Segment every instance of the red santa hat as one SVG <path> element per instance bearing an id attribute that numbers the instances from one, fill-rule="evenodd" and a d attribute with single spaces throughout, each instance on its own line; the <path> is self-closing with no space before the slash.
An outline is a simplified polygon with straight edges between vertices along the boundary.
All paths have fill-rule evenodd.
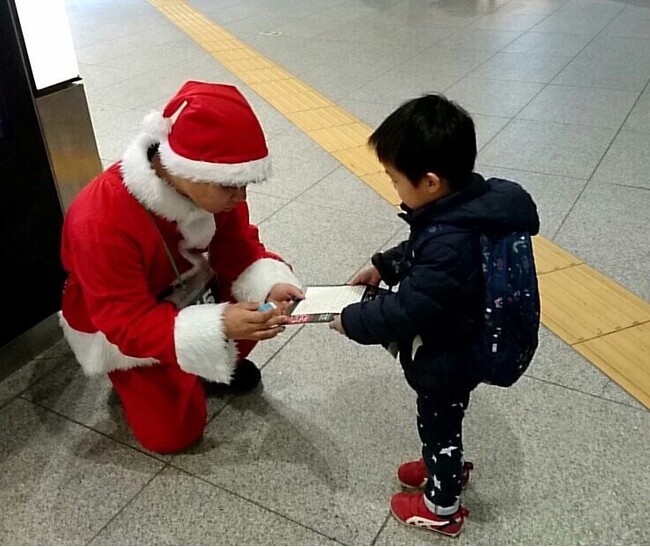
<path id="1" fill-rule="evenodd" d="M 174 175 L 199 182 L 205 182 L 228 186 L 239 186 L 267 179 L 271 173 L 271 164 L 263 132 L 255 113 L 238 89 L 230 85 L 190 81 L 185 83 L 170 101 L 162 112 L 153 112 L 146 117 L 143 124 L 143 131 L 156 142 L 160 142 L 159 155 L 163 166 Z"/>

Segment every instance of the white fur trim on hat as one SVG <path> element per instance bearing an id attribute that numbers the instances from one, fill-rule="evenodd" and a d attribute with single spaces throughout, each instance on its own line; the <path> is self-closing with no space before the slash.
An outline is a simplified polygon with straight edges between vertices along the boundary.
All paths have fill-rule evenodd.
<path id="1" fill-rule="evenodd" d="M 190 306 L 180 310 L 175 321 L 174 336 L 176 355 L 180 368 L 189 373 L 220 383 L 230 383 L 237 362 L 238 354 L 236 346 L 233 341 L 227 339 L 223 322 L 223 315 L 228 303 L 219 304 L 205 304 Z"/>
<path id="2" fill-rule="evenodd" d="M 269 156 L 259 159 L 246 162 L 229 164 L 204 162 L 188 159 L 174 152 L 166 138 L 160 141 L 159 154 L 162 165 L 172 174 L 197 182 L 213 183 L 224 186 L 241 186 L 251 183 L 263 182 L 271 176 L 271 161 Z"/>
<path id="3" fill-rule="evenodd" d="M 269 258 L 265 258 L 256 261 L 247 268 L 235 281 L 232 286 L 232 295 L 240 302 L 263 302 L 273 287 L 278 284 L 283 283 L 291 284 L 297 287 L 301 286 L 300 282 L 288 265 L 281 261 Z"/>
<path id="4" fill-rule="evenodd" d="M 154 139 L 157 143 L 166 138 L 170 131 L 172 126 L 172 119 L 163 117 L 162 113 L 158 111 L 152 111 L 146 115 L 142 123 L 142 131 Z"/>
<path id="5" fill-rule="evenodd" d="M 61 312 L 59 312 L 59 319 L 64 335 L 70 346 L 76 358 L 86 375 L 91 376 L 104 374 L 116 370 L 126 370 L 137 367 L 158 364 L 159 360 L 152 358 L 137 358 L 128 356 L 122 353 L 116 345 L 110 342 L 102 332 L 88 333 L 76 330 L 70 325 Z"/>

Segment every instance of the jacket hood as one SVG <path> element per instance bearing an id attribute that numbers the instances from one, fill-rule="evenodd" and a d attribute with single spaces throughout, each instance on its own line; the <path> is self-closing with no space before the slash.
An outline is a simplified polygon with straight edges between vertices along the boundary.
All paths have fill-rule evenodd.
<path id="1" fill-rule="evenodd" d="M 465 190 L 453 194 L 414 211 L 402 206 L 406 213 L 401 215 L 415 229 L 435 223 L 450 225 L 474 230 L 484 233 L 528 232 L 535 236 L 539 231 L 539 219 L 536 206 L 530 195 L 517 183 L 502 179 L 493 178 L 486 181 L 481 175 L 474 173 L 471 182 Z"/>

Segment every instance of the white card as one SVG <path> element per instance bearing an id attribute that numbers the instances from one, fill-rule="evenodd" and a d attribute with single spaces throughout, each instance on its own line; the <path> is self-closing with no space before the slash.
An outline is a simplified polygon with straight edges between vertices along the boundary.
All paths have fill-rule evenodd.
<path id="1" fill-rule="evenodd" d="M 366 290 L 366 286 L 361 285 L 355 286 L 322 286 L 308 287 L 305 293 L 305 299 L 299 302 L 295 309 L 293 310 L 292 315 L 305 315 L 330 313 L 339 314 L 347 306 L 354 303 L 360 302 Z"/>

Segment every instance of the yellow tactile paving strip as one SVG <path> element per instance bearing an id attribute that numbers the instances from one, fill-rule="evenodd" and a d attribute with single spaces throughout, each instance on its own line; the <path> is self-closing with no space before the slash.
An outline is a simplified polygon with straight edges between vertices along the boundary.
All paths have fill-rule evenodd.
<path id="1" fill-rule="evenodd" d="M 545 238 L 535 237 L 535 250 L 542 296 L 542 322 L 551 330 L 650 409 L 650 305 Z M 383 168 L 365 144 L 372 130 L 333 102 L 186 4 L 184 0 L 148 0 L 163 14 L 221 63 L 391 204 L 398 205 L 399 199 Z"/>
<path id="2" fill-rule="evenodd" d="M 645 323 L 631 328 L 625 329 L 578 344 L 573 346 L 576 350 L 593 363 L 636 398 L 647 406 L 647 399 L 650 392 L 650 371 L 648 367 L 639 366 L 639 363 L 648 363 L 648 342 L 650 338 L 650 322 Z"/>
<path id="3" fill-rule="evenodd" d="M 631 294 L 626 290 L 592 268 L 584 264 L 540 275 L 539 279 L 543 302 L 542 319 L 544 324 L 568 343 L 572 345 L 650 321 L 650 307 L 647 303 Z"/>
<path id="4" fill-rule="evenodd" d="M 570 267 L 580 265 L 583 261 L 573 256 L 569 253 L 549 240 L 541 236 L 539 236 L 533 239 L 536 263 L 538 274 L 544 274 Z"/>

